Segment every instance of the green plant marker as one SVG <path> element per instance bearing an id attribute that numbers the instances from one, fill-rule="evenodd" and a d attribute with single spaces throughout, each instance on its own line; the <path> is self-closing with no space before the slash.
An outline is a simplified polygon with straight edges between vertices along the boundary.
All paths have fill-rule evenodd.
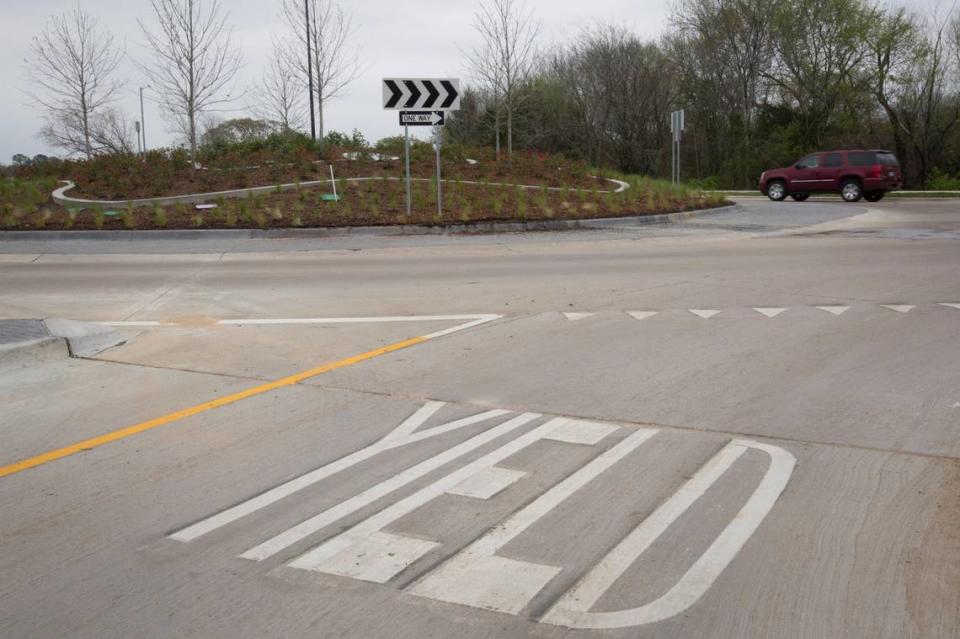
<path id="1" fill-rule="evenodd" d="M 325 193 L 321 195 L 321 200 L 325 202 L 335 202 L 340 199 L 334 194 Z"/>
<path id="2" fill-rule="evenodd" d="M 122 214 L 120 212 L 107 210 L 108 211 L 103 211 L 103 215 L 107 217 L 116 217 Z"/>

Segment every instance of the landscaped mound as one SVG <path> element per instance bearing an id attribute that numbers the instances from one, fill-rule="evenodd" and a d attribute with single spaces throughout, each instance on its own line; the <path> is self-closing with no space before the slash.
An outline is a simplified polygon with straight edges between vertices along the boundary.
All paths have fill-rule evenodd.
<path id="1" fill-rule="evenodd" d="M 721 205 L 723 198 L 636 176 L 625 177 L 631 188 L 615 193 L 619 186 L 585 164 L 560 157 L 517 152 L 512 159 L 496 160 L 491 150 L 450 147 L 443 152 L 443 213 L 438 215 L 432 146 L 417 143 L 412 154 L 413 199 L 413 214 L 407 215 L 402 162 L 392 148 L 359 151 L 329 150 L 325 156 L 302 148 L 284 154 L 261 149 L 243 155 L 236 149 L 206 158 L 201 168 L 192 168 L 183 152 L 151 152 L 145 160 L 132 156 L 103 157 L 89 162 L 59 162 L 57 176 L 78 184 L 66 194 L 75 198 L 123 200 L 324 181 L 287 191 L 276 190 L 240 198 L 210 196 L 205 207 L 184 203 L 167 206 L 127 206 L 112 210 L 100 208 L 65 208 L 52 203 L 49 195 L 54 179 L 6 179 L 0 189 L 0 229 L 132 229 L 325 227 L 404 224 L 434 225 L 496 221 L 531 221 L 645 215 L 689 210 Z M 332 164 L 336 178 L 337 200 L 332 199 L 333 185 L 328 178 Z"/>

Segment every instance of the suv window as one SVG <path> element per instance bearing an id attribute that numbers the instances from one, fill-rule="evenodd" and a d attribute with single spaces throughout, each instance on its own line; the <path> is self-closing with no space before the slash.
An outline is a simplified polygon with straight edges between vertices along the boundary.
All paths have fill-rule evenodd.
<path id="1" fill-rule="evenodd" d="M 823 159 L 823 166 L 832 168 L 841 167 L 843 164 L 843 159 L 841 153 L 831 153 L 825 155 Z"/>
<path id="2" fill-rule="evenodd" d="M 848 155 L 848 159 L 851 166 L 870 166 L 881 163 L 877 159 L 877 154 L 870 152 L 850 152 Z"/>
<path id="3" fill-rule="evenodd" d="M 819 156 L 815 155 L 811 155 L 804 158 L 797 163 L 797 168 L 817 168 L 819 165 Z"/>
<path id="4" fill-rule="evenodd" d="M 885 152 L 877 152 L 876 156 L 880 164 L 887 166 L 899 167 L 899 163 L 897 159 L 893 153 Z"/>

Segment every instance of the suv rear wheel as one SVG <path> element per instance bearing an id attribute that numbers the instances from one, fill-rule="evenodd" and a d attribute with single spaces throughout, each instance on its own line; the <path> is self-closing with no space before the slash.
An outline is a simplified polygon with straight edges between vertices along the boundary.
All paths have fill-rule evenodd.
<path id="1" fill-rule="evenodd" d="M 802 202 L 807 200 L 811 194 L 807 193 L 793 193 L 791 195 L 792 199 L 798 202 Z"/>
<path id="2" fill-rule="evenodd" d="M 778 202 L 784 200 L 787 195 L 786 184 L 781 180 L 772 180 L 767 186 L 767 194 L 770 199 Z"/>
<path id="3" fill-rule="evenodd" d="M 885 196 L 885 192 L 881 191 L 871 191 L 873 192 L 868 192 L 864 194 L 864 198 L 869 202 L 876 202 L 880 200 Z"/>
<path id="4" fill-rule="evenodd" d="M 844 181 L 841 187 L 841 194 L 844 200 L 851 203 L 859 201 L 863 195 L 863 190 L 859 181 L 850 179 Z"/>

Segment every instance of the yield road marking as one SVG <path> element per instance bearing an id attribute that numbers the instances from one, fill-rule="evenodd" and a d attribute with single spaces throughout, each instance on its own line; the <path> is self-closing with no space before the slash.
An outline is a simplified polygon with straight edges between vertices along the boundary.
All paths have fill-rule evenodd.
<path id="1" fill-rule="evenodd" d="M 595 445 L 617 429 L 615 425 L 562 418 L 554 418 L 475 461 L 453 472 L 363 521 L 291 562 L 290 567 L 341 575 L 383 584 L 437 546 L 436 542 L 413 540 L 383 531 L 389 525 L 440 496 L 461 490 L 464 483 L 480 474 L 485 476 L 500 462 L 541 440 L 551 440 L 580 445 Z M 259 547 L 240 555 L 246 558 L 256 558 Z M 525 423 L 541 416 L 536 414 L 526 414 L 529 418 Z"/>
<path id="2" fill-rule="evenodd" d="M 364 507 L 502 437 L 508 438 L 492 450 L 374 512 L 288 561 L 287 568 L 307 570 L 381 584 L 388 583 L 442 545 L 439 541 L 390 531 L 398 521 L 446 494 L 477 500 L 492 500 L 529 476 L 530 472 L 499 465 L 534 444 L 543 440 L 601 448 L 596 456 L 496 525 L 479 522 L 486 531 L 464 548 L 446 551 L 435 569 L 419 576 L 403 589 L 415 596 L 520 615 L 551 584 L 564 567 L 499 556 L 500 551 L 658 434 L 658 429 L 639 428 L 604 447 L 603 443 L 622 427 L 615 424 L 555 416 L 536 426 L 541 414 L 517 414 L 335 505 L 240 555 L 244 559 L 262 560 L 339 523 Z M 636 526 L 566 592 L 552 593 L 557 601 L 538 622 L 584 629 L 634 627 L 676 616 L 694 604 L 730 564 L 776 504 L 792 474 L 796 459 L 783 448 L 735 438 L 724 446 L 646 518 Z M 769 466 L 741 509 L 684 573 L 659 598 L 635 608 L 598 612 L 590 611 L 609 589 L 721 479 L 750 450 L 762 451 L 770 459 Z M 378 442 L 343 459 L 327 465 L 171 535 L 173 539 L 186 542 L 352 466 L 376 454 L 486 420 L 508 416 L 511 411 L 491 410 L 419 431 L 445 404 L 428 401 Z M 718 507 L 709 502 L 697 510 Z"/>
<path id="3" fill-rule="evenodd" d="M 391 478 L 351 498 L 308 519 L 242 554 L 243 558 L 258 561 L 264 560 L 350 514 L 372 503 L 382 497 L 460 457 L 521 426 L 540 417 L 537 413 L 524 413 L 494 428 L 484 432 Z"/>
<path id="4" fill-rule="evenodd" d="M 940 303 L 941 306 L 954 308 L 960 310 L 960 303 Z"/>
<path id="5" fill-rule="evenodd" d="M 722 312 L 721 310 L 705 309 L 689 309 L 689 312 L 703 319 L 709 319 Z"/>
<path id="6" fill-rule="evenodd" d="M 414 434 L 412 433 L 440 408 L 445 402 L 427 402 L 423 407 L 376 443 L 289 481 L 246 501 L 171 534 L 171 538 L 179 541 L 188 542 L 279 501 L 324 479 L 358 464 L 382 452 L 417 442 L 507 414 L 506 410 L 491 410 L 454 421 Z M 400 487 L 407 482 L 391 484 L 390 491 Z M 409 477 L 410 482 L 417 477 Z"/>
<path id="7" fill-rule="evenodd" d="M 497 556 L 496 552 L 535 523 L 592 480 L 600 475 L 652 437 L 658 431 L 650 429 L 640 429 L 596 458 L 462 551 L 408 590 L 411 594 L 434 599 L 516 614 L 561 571 L 561 567 L 541 565 Z"/>
<path id="8" fill-rule="evenodd" d="M 916 307 L 915 305 L 887 305 L 883 305 L 883 307 L 896 312 L 901 313 L 908 313 Z"/>
<path id="9" fill-rule="evenodd" d="M 569 312 L 562 313 L 568 320 L 572 321 L 576 321 L 584 319 L 595 315 L 595 313 Z"/>
<path id="10" fill-rule="evenodd" d="M 139 423 L 53 450 L 0 467 L 0 478 L 33 468 L 117 441 L 190 417 L 249 398 L 299 383 L 322 374 L 343 368 L 419 344 L 440 337 L 468 329 L 498 319 L 500 315 L 422 316 L 427 317 L 441 317 L 473 320 L 447 329 L 402 341 L 333 362 L 270 382 Z M 406 319 L 401 321 L 414 321 Z"/>
<path id="11" fill-rule="evenodd" d="M 544 617 L 543 622 L 570 627 L 593 629 L 631 627 L 655 622 L 674 616 L 687 609 L 700 598 L 735 557 L 765 518 L 785 488 L 797 460 L 782 448 L 745 440 L 734 440 L 708 462 L 666 502 L 638 526 L 552 607 Z M 589 612 L 599 599 L 630 566 L 696 501 L 750 448 L 766 452 L 771 460 L 767 472 L 750 498 L 727 526 L 680 580 L 663 597 L 637 608 L 610 612 Z"/>
<path id="12" fill-rule="evenodd" d="M 635 319 L 639 320 L 643 320 L 653 316 L 657 314 L 657 311 L 626 311 L 627 314 Z"/>
<path id="13" fill-rule="evenodd" d="M 769 318 L 774 318 L 787 310 L 786 308 L 757 307 L 752 309 L 753 310 Z"/>
<path id="14" fill-rule="evenodd" d="M 818 306 L 815 308 L 838 316 L 849 310 L 852 307 L 846 306 L 832 306 Z"/>

